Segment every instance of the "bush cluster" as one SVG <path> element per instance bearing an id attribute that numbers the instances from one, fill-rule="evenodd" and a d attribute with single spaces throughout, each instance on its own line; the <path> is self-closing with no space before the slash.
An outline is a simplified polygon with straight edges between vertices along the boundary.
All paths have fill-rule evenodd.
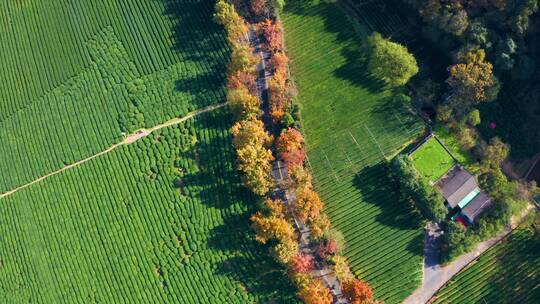
<path id="1" fill-rule="evenodd" d="M 395 183 L 399 184 L 401 194 L 404 198 L 404 201 L 410 201 L 422 214 L 426 219 L 437 222 L 441 222 L 446 218 L 447 211 L 444 205 L 444 197 L 434 189 L 432 185 L 429 185 L 427 181 L 421 177 L 414 167 L 411 160 L 408 155 L 403 154 L 398 156 L 393 159 L 390 165 L 393 179 Z"/>

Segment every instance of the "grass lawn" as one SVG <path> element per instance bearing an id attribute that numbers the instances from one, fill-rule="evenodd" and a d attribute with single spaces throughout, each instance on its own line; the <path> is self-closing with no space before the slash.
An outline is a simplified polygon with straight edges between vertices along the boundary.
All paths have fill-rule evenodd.
<path id="1" fill-rule="evenodd" d="M 476 162 L 472 155 L 468 152 L 461 149 L 456 137 L 444 126 L 439 124 L 435 126 L 434 131 L 436 135 L 445 145 L 451 152 L 453 156 L 457 159 L 460 164 L 467 168 L 471 168 Z"/>
<path id="2" fill-rule="evenodd" d="M 330 217 L 333 225 L 343 233 L 347 244 L 344 253 L 348 259 L 353 271 L 358 277 L 368 280 L 374 289 L 376 297 L 388 303 L 399 303 L 421 283 L 423 230 L 419 225 L 420 220 L 399 200 L 400 196 L 395 186 L 389 183 L 388 173 L 381 162 L 423 132 L 423 125 L 401 105 L 392 102 L 392 91 L 366 73 L 363 50 L 359 46 L 370 31 L 366 28 L 354 28 L 340 8 L 333 4 L 315 1 L 288 1 L 283 15 L 288 53 L 292 60 L 291 71 L 298 88 L 302 109 L 303 125 L 307 141 L 309 164 L 313 172 L 315 188 L 326 203 L 326 211 Z"/>
<path id="3" fill-rule="evenodd" d="M 428 179 L 433 182 L 435 182 L 447 172 L 451 168 L 455 165 L 455 161 L 451 156 L 437 140 L 432 137 L 419 148 L 411 155 L 415 167 L 423 177 Z"/>

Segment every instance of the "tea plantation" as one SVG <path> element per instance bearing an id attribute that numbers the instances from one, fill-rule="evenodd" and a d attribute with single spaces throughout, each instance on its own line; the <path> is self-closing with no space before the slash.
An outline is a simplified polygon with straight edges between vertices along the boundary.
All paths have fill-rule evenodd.
<path id="1" fill-rule="evenodd" d="M 125 146 L 0 199 L 0 303 L 212 303 L 295 302 L 294 293 L 281 268 L 268 256 L 267 249 L 253 241 L 249 219 L 258 200 L 241 186 L 235 168 L 229 129 L 232 123 L 228 111 L 217 110 L 181 125 L 163 129 L 129 146 Z M 215 1 L 157 0 L 63 0 L 29 1 L 8 0 L 0 2 L 0 173 L 0 193 L 4 193 L 71 164 L 103 151 L 141 127 L 151 127 L 209 105 L 224 102 L 226 63 L 230 56 L 223 29 L 212 21 Z"/>
<path id="2" fill-rule="evenodd" d="M 384 159 L 392 157 L 396 151 L 418 136 L 423 130 L 423 125 L 400 104 L 393 101 L 392 92 L 367 74 L 361 43 L 369 31 L 361 25 L 352 25 L 337 5 L 316 1 L 309 2 L 290 0 L 285 9 L 284 20 L 288 53 L 292 61 L 292 74 L 297 86 L 302 107 L 303 125 L 307 138 L 309 162 L 314 174 L 316 189 L 326 203 L 326 209 L 335 227 L 343 232 L 346 242 L 345 253 L 354 272 L 358 276 L 369 281 L 375 292 L 375 297 L 389 303 L 399 303 L 421 283 L 423 230 L 419 225 L 419 219 L 399 198 L 399 193 L 394 185 L 389 183 L 388 173 L 382 163 Z"/>
<path id="3" fill-rule="evenodd" d="M 164 129 L 151 136 L 21 191 L 0 201 L 0 303 L 224 303 L 266 302 L 273 298 L 280 303 L 293 302 L 294 294 L 279 267 L 266 254 L 266 249 L 255 243 L 248 228 L 248 217 L 253 211 L 254 199 L 241 185 L 233 165 L 234 158 L 228 130 L 230 122 L 228 113 L 218 110 L 177 126 Z"/>
<path id="4" fill-rule="evenodd" d="M 73 162 L 103 150 L 121 139 L 123 133 L 145 126 L 149 127 L 206 105 L 222 102 L 224 94 L 225 62 L 229 55 L 223 30 L 211 20 L 214 1 L 119 1 L 115 0 L 67 1 L 62 0 L 40 1 L 21 1 L 7 0 L 0 4 L 0 21 L 5 23 L 0 26 L 0 167 L 0 194 Z"/>
<path id="5" fill-rule="evenodd" d="M 475 262 L 456 276 L 441 290 L 436 294 L 434 303 L 538 303 L 540 299 L 540 257 L 538 253 L 540 249 L 540 241 L 533 231 L 523 227 L 514 232 L 508 239 L 490 249 Z"/>

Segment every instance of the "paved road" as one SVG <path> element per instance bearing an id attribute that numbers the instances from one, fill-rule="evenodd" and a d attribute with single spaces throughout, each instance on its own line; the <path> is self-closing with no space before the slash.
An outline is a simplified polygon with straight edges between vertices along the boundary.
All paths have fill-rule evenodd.
<path id="1" fill-rule="evenodd" d="M 53 176 L 61 173 L 65 171 L 81 165 L 91 160 L 111 152 L 121 146 L 131 144 L 149 135 L 153 132 L 160 129 L 178 124 L 201 114 L 212 111 L 219 108 L 223 107 L 227 104 L 225 103 L 209 106 L 190 113 L 182 117 L 172 119 L 162 124 L 155 126 L 150 129 L 141 129 L 127 136 L 122 142 L 115 144 L 103 151 L 55 171 L 41 177 L 31 182 L 18 187 L 2 194 L 0 194 L 0 199 L 7 197 L 17 192 L 33 185 Z"/>
<path id="2" fill-rule="evenodd" d="M 517 217 L 517 220 L 513 221 L 512 226 L 507 228 L 496 236 L 479 244 L 473 251 L 463 255 L 458 258 L 453 262 L 443 267 L 439 263 L 439 247 L 441 235 L 436 225 L 429 223 L 426 228 L 426 244 L 424 250 L 424 264 L 423 268 L 424 276 L 422 285 L 402 303 L 405 304 L 423 304 L 428 302 L 435 294 L 442 287 L 454 276 L 460 271 L 480 256 L 484 252 L 496 244 L 510 234 L 533 207 L 532 205 L 529 205 L 522 215 Z"/>

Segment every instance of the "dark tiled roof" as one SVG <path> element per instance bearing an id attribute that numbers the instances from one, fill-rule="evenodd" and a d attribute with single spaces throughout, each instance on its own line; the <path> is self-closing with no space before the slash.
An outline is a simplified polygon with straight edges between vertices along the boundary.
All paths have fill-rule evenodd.
<path id="1" fill-rule="evenodd" d="M 488 195 L 485 192 L 481 191 L 477 196 L 462 209 L 461 214 L 465 216 L 472 223 L 476 222 L 476 221 L 481 214 L 492 206 L 492 202 Z"/>
<path id="2" fill-rule="evenodd" d="M 476 179 L 466 170 L 456 165 L 452 170 L 447 173 L 438 183 L 439 188 L 440 188 L 443 195 L 449 204 L 451 208 L 456 207 L 460 201 L 464 199 L 468 194 L 478 187 Z"/>

